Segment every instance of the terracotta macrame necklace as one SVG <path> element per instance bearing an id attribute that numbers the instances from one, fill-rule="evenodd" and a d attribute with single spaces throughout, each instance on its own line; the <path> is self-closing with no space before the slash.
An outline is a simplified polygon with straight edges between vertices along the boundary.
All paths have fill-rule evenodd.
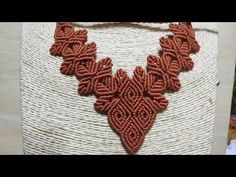
<path id="1" fill-rule="evenodd" d="M 109 123 L 111 127 L 119 136 L 124 147 L 128 153 L 134 154 L 140 149 L 145 137 L 155 120 L 157 112 L 163 110 L 167 107 L 168 102 L 163 95 L 165 91 L 178 91 L 181 87 L 178 75 L 181 71 L 192 69 L 194 64 L 190 57 L 190 53 L 197 53 L 200 48 L 196 40 L 194 31 L 190 23 L 169 24 L 169 30 L 174 34 L 167 37 L 161 37 L 160 42 L 162 50 L 159 56 L 151 55 L 147 57 L 147 73 L 142 67 L 137 66 L 133 73 L 133 77 L 129 78 L 126 72 L 120 68 L 113 77 L 112 72 L 112 61 L 109 57 L 96 61 L 96 43 L 86 43 L 87 37 L 87 30 L 75 30 L 72 23 L 57 23 L 54 37 L 55 41 L 50 50 L 51 55 L 63 57 L 63 62 L 60 69 L 61 73 L 67 75 L 74 75 L 79 80 L 78 91 L 80 95 L 89 95 L 94 94 L 98 98 L 94 104 L 95 109 L 100 113 L 107 114 Z"/>

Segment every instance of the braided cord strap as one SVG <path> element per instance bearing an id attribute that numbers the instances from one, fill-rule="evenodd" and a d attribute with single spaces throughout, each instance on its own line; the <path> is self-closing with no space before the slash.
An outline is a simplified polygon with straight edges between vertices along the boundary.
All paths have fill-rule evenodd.
<path id="1" fill-rule="evenodd" d="M 157 112 L 166 109 L 168 102 L 163 95 L 166 91 L 170 91 L 174 92 L 179 90 L 181 86 L 178 76 L 181 71 L 191 70 L 194 64 L 189 55 L 198 52 L 200 48 L 198 43 L 195 38 L 195 33 L 190 23 L 169 24 L 169 30 L 174 34 L 167 37 L 161 37 L 160 42 L 162 50 L 158 56 L 151 55 L 147 57 L 147 73 L 142 67 L 137 66 L 133 72 L 133 77 L 129 78 L 126 72 L 121 69 L 117 70 L 114 76 L 112 74 L 112 60 L 108 57 L 96 62 L 96 45 L 94 42 L 90 43 L 86 43 L 87 37 L 87 30 L 75 30 L 73 24 L 61 22 L 57 23 L 54 37 L 55 41 L 50 50 L 51 55 L 56 56 L 63 57 L 63 61 L 61 65 L 60 72 L 66 75 L 73 75 L 79 80 L 78 91 L 79 95 L 89 95 L 94 94 L 97 98 L 94 106 L 97 111 L 108 116 L 108 121 L 111 127 L 120 137 L 122 143 L 127 152 L 131 154 L 137 153 L 144 141 L 145 136 L 152 126 L 155 120 Z"/>

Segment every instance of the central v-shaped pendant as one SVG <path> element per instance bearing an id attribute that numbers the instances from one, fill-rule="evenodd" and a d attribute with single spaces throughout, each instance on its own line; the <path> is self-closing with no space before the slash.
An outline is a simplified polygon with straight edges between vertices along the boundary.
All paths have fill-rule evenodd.
<path id="1" fill-rule="evenodd" d="M 113 130 L 119 135 L 123 145 L 128 153 L 134 154 L 140 149 L 145 137 L 155 120 L 157 112 L 166 108 L 168 103 L 163 94 L 166 90 L 177 91 L 181 88 L 178 75 L 181 70 L 188 70 L 192 68 L 193 64 L 192 60 L 189 56 L 190 53 L 194 53 L 199 51 L 199 46 L 195 38 L 194 32 L 191 26 L 187 23 L 181 23 L 178 25 L 170 24 L 170 30 L 175 34 L 169 38 L 161 38 L 160 42 L 162 49 L 162 56 L 160 57 L 150 55 L 147 59 L 147 73 L 140 67 L 136 67 L 133 73 L 133 77 L 129 78 L 126 72 L 121 69 L 117 71 L 113 77 L 112 72 L 112 61 L 109 57 L 96 62 L 96 43 L 90 43 L 86 44 L 87 34 L 87 30 L 79 30 L 75 31 L 73 25 L 69 23 L 57 23 L 56 29 L 54 37 L 55 41 L 50 50 L 51 55 L 63 57 L 63 62 L 60 69 L 61 73 L 67 75 L 75 75 L 79 81 L 78 91 L 80 95 L 86 95 L 95 94 L 97 99 L 94 105 L 95 109 L 99 112 L 108 115 L 108 121 Z"/>
<path id="2" fill-rule="evenodd" d="M 144 140 L 146 134 L 153 124 L 158 110 L 167 108 L 168 102 L 161 94 L 164 89 L 164 85 L 159 82 L 154 80 L 150 80 L 149 76 L 145 74 L 143 69 L 140 67 L 136 67 L 133 78 L 129 78 L 126 73 L 122 70 L 118 70 L 115 75 L 113 81 L 114 87 L 116 90 L 113 95 L 105 94 L 103 96 L 99 97 L 95 104 L 95 109 L 107 113 L 109 123 L 115 132 L 119 135 L 124 146 L 129 153 L 136 153 L 141 146 Z M 103 87 L 110 88 L 106 83 L 103 83 Z M 150 92 L 151 88 L 152 87 L 152 92 Z"/>

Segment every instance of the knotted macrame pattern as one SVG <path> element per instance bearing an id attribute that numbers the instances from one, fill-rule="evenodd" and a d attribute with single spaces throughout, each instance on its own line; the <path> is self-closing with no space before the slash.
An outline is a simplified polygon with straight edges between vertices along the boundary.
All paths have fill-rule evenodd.
<path id="1" fill-rule="evenodd" d="M 120 137 L 122 143 L 127 152 L 131 154 L 136 154 L 144 141 L 145 136 L 152 126 L 155 120 L 157 112 L 163 110 L 167 107 L 168 102 L 163 95 L 166 91 L 178 91 L 181 86 L 178 76 L 181 71 L 192 69 L 194 65 L 189 53 L 197 53 L 200 48 L 196 40 L 194 31 L 190 23 L 169 24 L 169 30 L 174 34 L 167 37 L 161 37 L 160 42 L 162 50 L 159 55 L 149 55 L 147 58 L 147 69 L 146 73 L 142 67 L 137 66 L 133 72 L 133 77 L 129 78 L 127 74 L 124 70 L 120 69 L 116 71 L 115 75 L 112 75 L 112 60 L 108 57 L 96 62 L 96 45 L 94 42 L 90 43 L 86 43 L 87 37 L 87 30 L 75 30 L 72 23 L 67 23 L 61 22 L 57 23 L 54 37 L 55 41 L 50 50 L 51 55 L 56 56 L 63 57 L 63 61 L 60 70 L 62 74 L 69 75 L 73 75 L 79 80 L 78 91 L 79 95 L 88 95 L 95 94 L 97 99 L 94 105 L 95 109 L 100 113 L 107 114 L 109 123 L 111 127 Z"/>

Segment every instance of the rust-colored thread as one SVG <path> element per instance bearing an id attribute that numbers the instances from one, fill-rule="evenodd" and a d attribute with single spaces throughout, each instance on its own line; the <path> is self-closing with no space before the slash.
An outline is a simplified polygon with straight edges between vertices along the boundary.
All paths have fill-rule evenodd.
<path id="1" fill-rule="evenodd" d="M 94 105 L 95 109 L 99 112 L 108 115 L 108 120 L 111 127 L 120 137 L 124 147 L 128 153 L 135 154 L 140 148 L 148 131 L 152 126 L 155 120 L 157 112 L 163 110 L 167 107 L 168 102 L 163 95 L 167 90 L 172 91 L 178 91 L 181 85 L 177 75 L 182 71 L 192 69 L 194 64 L 191 58 L 189 57 L 190 53 L 197 53 L 200 48 L 198 43 L 195 38 L 195 33 L 190 23 L 169 24 L 169 28 L 173 35 L 161 38 L 160 43 L 162 50 L 160 56 L 149 55 L 147 58 L 147 74 L 140 65 L 136 67 L 133 73 L 133 77 L 129 78 L 126 72 L 121 69 L 117 70 L 114 76 L 112 74 L 112 61 L 109 57 L 96 62 L 96 43 L 86 43 L 87 35 L 87 30 L 75 30 L 73 24 L 61 22 L 57 23 L 54 37 L 55 41 L 50 50 L 51 55 L 56 56 L 63 56 L 63 62 L 60 69 L 62 74 L 76 76 L 79 81 L 78 92 L 81 95 L 86 95 L 95 94 L 97 99 Z"/>

